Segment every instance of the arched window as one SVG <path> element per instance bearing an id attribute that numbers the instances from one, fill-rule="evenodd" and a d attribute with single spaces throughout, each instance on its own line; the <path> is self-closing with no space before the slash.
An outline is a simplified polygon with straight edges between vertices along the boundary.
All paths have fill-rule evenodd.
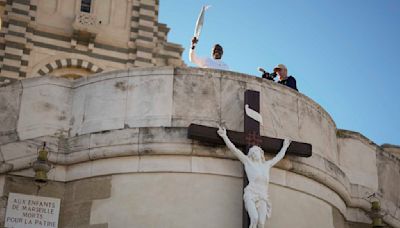
<path id="1" fill-rule="evenodd" d="M 49 74 L 55 76 L 73 79 L 76 79 L 81 77 L 85 77 L 93 74 L 102 72 L 103 70 L 102 68 L 87 60 L 78 59 L 74 58 L 68 58 L 64 59 L 58 59 L 54 61 L 50 62 L 38 69 L 37 74 L 42 76 Z"/>
<path id="2" fill-rule="evenodd" d="M 93 1 L 89 0 L 81 0 L 81 12 L 83 12 L 90 13 L 91 11 L 91 2 Z"/>

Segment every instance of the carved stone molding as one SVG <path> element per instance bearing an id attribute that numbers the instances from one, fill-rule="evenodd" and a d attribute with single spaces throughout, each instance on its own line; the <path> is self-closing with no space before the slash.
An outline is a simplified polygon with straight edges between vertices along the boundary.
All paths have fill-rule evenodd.
<path id="1" fill-rule="evenodd" d="M 93 27 L 97 27 L 97 25 L 101 22 L 97 21 L 97 20 L 96 16 L 92 14 L 84 12 L 79 12 L 79 14 L 77 14 L 75 20 L 74 25 L 76 24 L 81 26 L 85 26 L 89 28 Z"/>
<path id="2" fill-rule="evenodd" d="M 76 43 L 81 43 L 86 45 L 90 48 L 89 49 L 93 48 L 93 45 L 89 45 L 94 42 L 95 38 L 99 32 L 100 29 L 99 26 L 101 22 L 97 20 L 97 17 L 91 13 L 79 12 L 76 16 L 72 26 L 74 30 L 74 33 L 71 42 L 71 46 L 74 47 L 78 44 Z"/>

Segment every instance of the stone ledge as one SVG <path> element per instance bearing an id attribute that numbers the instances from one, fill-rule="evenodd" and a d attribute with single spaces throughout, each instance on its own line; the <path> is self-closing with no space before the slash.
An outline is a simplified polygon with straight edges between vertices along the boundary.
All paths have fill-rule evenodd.
<path id="1" fill-rule="evenodd" d="M 59 137 L 43 137 L 0 145 L 0 150 L 5 160 L 3 164 L 17 164 L 20 169 L 29 168 L 30 164 L 28 163 L 23 164 L 21 159 L 27 156 L 34 158 L 36 154 L 36 149 L 40 146 L 42 141 L 47 141 L 50 150 L 49 159 L 52 163 L 60 165 L 71 165 L 84 162 L 116 157 L 139 156 L 173 155 L 196 156 L 236 160 L 232 153 L 224 146 L 212 146 L 193 140 L 187 139 L 187 128 L 134 128 L 92 133 L 69 138 Z M 330 176 L 335 179 L 347 189 L 350 189 L 349 180 L 339 166 L 320 155 L 314 154 L 312 157 L 305 159 L 293 157 L 286 159 L 292 167 L 296 163 L 306 165 L 322 172 Z M 18 171 L 15 165 L 13 171 Z"/>
<path id="2" fill-rule="evenodd" d="M 341 129 L 337 129 L 337 135 L 338 139 L 344 139 L 349 138 L 357 140 L 361 142 L 366 145 L 370 146 L 371 147 L 378 152 L 378 151 L 382 151 L 382 153 L 386 156 L 388 156 L 397 161 L 398 161 L 400 165 L 400 146 L 398 145 L 387 144 L 383 144 L 380 146 L 376 144 L 362 134 L 358 132 L 347 130 Z"/>
<path id="3" fill-rule="evenodd" d="M 52 181 L 66 182 L 95 177 L 131 173 L 162 173 L 166 172 L 183 173 L 197 173 L 217 175 L 227 176 L 239 178 L 243 178 L 243 169 L 242 164 L 238 161 L 227 159 L 192 156 L 165 155 L 154 155 L 150 156 L 136 156 L 109 158 L 98 160 L 84 162 L 67 166 L 59 165 L 54 165 L 48 174 L 48 179 Z M 12 172 L 11 174 L 16 175 L 30 177 L 34 178 L 34 173 L 32 169 L 24 169 L 24 170 Z"/>
<path id="4" fill-rule="evenodd" d="M 338 138 L 351 138 L 356 139 L 362 142 L 367 145 L 369 145 L 376 148 L 380 148 L 380 146 L 379 146 L 369 139 L 360 133 L 358 132 L 342 129 L 337 129 L 337 130 L 336 134 Z"/>
<path id="5" fill-rule="evenodd" d="M 215 76 L 227 78 L 240 82 L 246 82 L 260 84 L 260 86 L 265 86 L 269 88 L 267 89 L 272 89 L 278 91 L 282 91 L 289 94 L 300 98 L 305 100 L 309 104 L 313 106 L 322 115 L 336 128 L 336 125 L 333 119 L 327 111 L 321 106 L 313 100 L 304 94 L 303 94 L 278 83 L 274 83 L 269 80 L 266 80 L 262 78 L 255 76 L 238 72 L 228 71 L 213 69 L 202 68 L 190 67 L 175 67 L 175 75 L 194 75 L 203 76 L 206 74 L 212 74 Z"/>
<path id="6" fill-rule="evenodd" d="M 120 70 L 109 72 L 100 73 L 87 78 L 82 78 L 72 82 L 67 79 L 59 78 L 50 76 L 30 78 L 22 80 L 23 86 L 25 88 L 43 85 L 54 85 L 74 89 L 82 86 L 99 82 L 106 80 L 115 79 L 123 77 L 148 76 L 151 75 L 175 75 L 173 76 L 188 75 L 194 76 L 196 75 L 203 76 L 207 74 L 211 74 L 213 78 L 217 79 L 221 78 L 235 81 L 238 83 L 248 83 L 248 88 L 259 89 L 263 88 L 282 92 L 285 95 L 299 98 L 305 102 L 310 107 L 314 108 L 321 115 L 334 127 L 337 127 L 330 116 L 322 107 L 306 96 L 279 84 L 268 81 L 261 78 L 235 72 L 210 69 L 167 67 L 144 67 L 142 68 L 136 68 L 125 70 Z"/>
<path id="7" fill-rule="evenodd" d="M 22 86 L 24 89 L 38 86 L 45 85 L 51 85 L 60 86 L 62 87 L 71 88 L 73 84 L 74 83 L 70 80 L 65 78 L 49 76 L 44 76 L 40 77 L 34 77 L 21 80 Z"/>
<path id="8" fill-rule="evenodd" d="M 382 150 L 393 155 L 397 157 L 398 161 L 400 161 L 400 146 L 396 145 L 388 144 L 384 144 L 380 146 L 382 147 L 380 148 L 384 149 Z"/>

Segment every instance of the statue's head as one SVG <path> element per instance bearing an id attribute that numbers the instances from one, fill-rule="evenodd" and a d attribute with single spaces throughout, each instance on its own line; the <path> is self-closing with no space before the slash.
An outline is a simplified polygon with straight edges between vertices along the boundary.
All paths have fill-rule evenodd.
<path id="1" fill-rule="evenodd" d="M 249 149 L 248 156 L 252 161 L 259 161 L 264 162 L 265 160 L 264 153 L 262 149 L 260 147 L 256 146 L 253 146 Z"/>

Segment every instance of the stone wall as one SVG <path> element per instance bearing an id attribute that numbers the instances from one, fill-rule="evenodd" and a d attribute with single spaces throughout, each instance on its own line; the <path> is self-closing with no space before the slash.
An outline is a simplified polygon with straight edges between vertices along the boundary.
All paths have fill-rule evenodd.
<path id="1" fill-rule="evenodd" d="M 167 41 L 167 36 L 169 29 L 166 25 L 158 22 L 159 0 L 110 0 L 92 1 L 90 12 L 81 12 L 81 0 L 12 0 L 8 1 L 0 0 L 0 14 L 3 22 L 0 34 L 0 85 L 6 81 L 48 74 L 73 78 L 90 75 L 99 72 L 132 67 L 155 66 L 184 66 L 181 56 L 183 49 L 180 45 L 174 44 Z"/>
<path id="2" fill-rule="evenodd" d="M 90 216 L 92 204 L 94 200 L 110 197 L 111 186 L 109 177 L 101 177 L 85 179 L 67 183 L 61 182 L 51 181 L 46 184 L 37 185 L 31 178 L 16 176 L 5 176 L 4 186 L 2 194 L 3 196 L 0 201 L 1 206 L 1 212 L 0 223 L 4 225 L 5 209 L 7 201 L 7 197 L 10 192 L 31 195 L 50 197 L 61 199 L 60 217 L 59 222 L 59 227 L 67 228 L 78 227 L 89 227 L 94 228 L 107 227 L 107 224 L 98 224 L 91 226 L 90 223 Z"/>
<path id="3" fill-rule="evenodd" d="M 93 205 L 90 217 L 91 224 L 103 223 L 107 223 L 109 227 L 128 227 L 130 223 L 135 227 L 141 228 L 152 227 L 194 227 L 198 228 L 205 227 L 215 228 L 222 227 L 240 227 L 241 222 L 242 204 L 242 179 L 218 175 L 178 173 L 171 173 L 147 173 L 128 175 L 121 175 L 113 176 L 112 181 L 112 194 L 110 198 L 102 200 L 96 200 Z M 129 203 L 125 202 L 129 199 Z"/>
<path id="4" fill-rule="evenodd" d="M 386 217 L 387 220 L 398 220 L 396 219 L 400 214 L 399 208 L 400 206 L 400 160 L 395 151 L 396 146 L 383 145 L 382 147 L 378 146 L 374 143 L 359 133 L 346 130 L 338 130 L 339 152 L 341 159 L 341 166 L 348 176 L 351 181 L 354 195 L 356 191 L 360 196 L 365 195 L 361 198 L 369 197 L 368 196 L 372 189 L 376 189 L 372 193 L 378 194 L 381 202 L 384 206 L 387 214 Z"/>
<path id="5" fill-rule="evenodd" d="M 115 71 L 73 81 L 55 77 L 45 77 L 26 79 L 0 88 L 0 98 L 5 114 L 0 115 L 0 122 L 8 122 L 0 127 L 0 171 L 13 179 L 17 176 L 32 177 L 31 162 L 35 159 L 38 147 L 43 141 L 47 141 L 50 152 L 49 160 L 55 165 L 49 174 L 49 180 L 64 184 L 64 209 L 60 219 L 62 227 L 95 225 L 113 227 L 127 227 L 118 218 L 129 215 L 129 221 L 137 227 L 160 226 L 159 222 L 163 221 L 164 227 L 184 227 L 193 222 L 204 228 L 203 221 L 209 221 L 221 227 L 240 227 L 238 207 L 241 203 L 241 180 L 243 173 L 241 165 L 225 147 L 209 145 L 187 138 L 187 128 L 191 122 L 215 127 L 221 124 L 232 130 L 243 131 L 243 94 L 246 89 L 261 91 L 261 111 L 264 121 L 261 131 L 262 135 L 281 138 L 285 137 L 313 144 L 313 155 L 309 159 L 288 156 L 271 170 L 271 200 L 273 204 L 273 215 L 268 224 L 273 227 L 319 227 L 346 228 L 367 226 L 372 221 L 369 217 L 370 205 L 368 196 L 375 192 L 385 212 L 384 221 L 388 227 L 400 227 L 399 175 L 400 163 L 396 154 L 384 147 L 380 147 L 356 132 L 336 129 L 335 123 L 325 110 L 309 98 L 287 87 L 251 76 L 232 72 L 207 69 L 159 67 Z M 66 197 L 70 189 L 87 189 L 89 193 L 97 186 L 106 186 L 107 190 L 102 191 L 80 201 L 72 196 Z M 67 216 L 83 216 L 76 225 L 65 220 L 66 213 L 76 213 L 76 209 L 82 209 L 82 213 Z M 108 212 L 122 208 L 116 217 L 107 217 Z M 179 224 L 174 213 L 180 214 L 185 218 Z M 136 216 L 148 214 L 147 219 L 141 220 Z M 213 208 L 216 215 L 208 211 L 204 212 L 205 208 Z M 7 186 L 8 179 L 3 177 L 3 185 Z M 161 207 L 154 210 L 159 200 Z M 165 216 L 164 211 L 173 213 Z M 168 198 L 162 197 L 164 191 Z"/>

